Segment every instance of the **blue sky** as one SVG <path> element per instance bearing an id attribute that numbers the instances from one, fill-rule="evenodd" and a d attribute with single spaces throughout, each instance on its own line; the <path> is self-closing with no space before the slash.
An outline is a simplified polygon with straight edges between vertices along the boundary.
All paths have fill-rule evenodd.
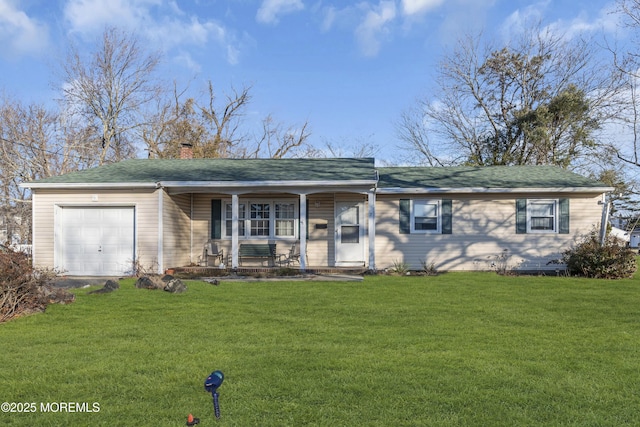
<path id="1" fill-rule="evenodd" d="M 434 75 L 435 67 L 443 52 L 450 51 L 457 38 L 471 31 L 483 31 L 485 35 L 499 40 L 518 32 L 526 20 L 539 19 L 546 25 L 557 27 L 569 36 L 603 34 L 615 39 L 618 28 L 612 2 L 602 1 L 548 0 L 536 2 L 521 0 L 227 0 L 168 1 L 160 0 L 0 0 L 0 90 L 25 102 L 50 103 L 57 97 L 54 70 L 65 54 L 69 36 L 90 43 L 100 35 L 105 25 L 116 25 L 136 32 L 149 48 L 162 50 L 166 54 L 161 73 L 167 81 L 177 80 L 197 91 L 209 78 L 221 93 L 231 86 L 252 85 L 253 99 L 246 119 L 257 124 L 268 114 L 288 125 L 300 125 L 308 120 L 312 134 L 309 142 L 320 147 L 327 143 L 346 146 L 367 142 L 382 147 L 378 156 L 392 161 L 398 157 L 398 141 L 394 124 L 402 112 L 414 104 L 416 99 L 427 94 Z"/>

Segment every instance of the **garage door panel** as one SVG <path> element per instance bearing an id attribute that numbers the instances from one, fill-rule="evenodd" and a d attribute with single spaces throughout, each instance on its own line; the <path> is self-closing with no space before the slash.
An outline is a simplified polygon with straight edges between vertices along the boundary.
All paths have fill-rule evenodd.
<path id="1" fill-rule="evenodd" d="M 130 273 L 134 258 L 135 231 L 134 224 L 134 207 L 63 207 L 61 217 L 61 244 L 56 246 L 60 251 L 59 257 L 64 271 L 71 275 L 119 275 Z"/>

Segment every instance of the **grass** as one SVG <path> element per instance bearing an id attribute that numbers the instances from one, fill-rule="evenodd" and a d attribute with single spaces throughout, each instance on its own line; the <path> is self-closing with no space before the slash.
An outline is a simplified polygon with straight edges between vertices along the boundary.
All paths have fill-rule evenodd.
<path id="1" fill-rule="evenodd" d="M 547 277 L 505 277 L 490 273 L 452 273 L 433 277 L 366 277 L 365 282 L 224 282 L 217 287 L 201 282 L 188 282 L 188 292 L 179 295 L 133 288 L 133 280 L 122 281 L 120 291 L 104 295 L 87 295 L 88 290 L 78 290 L 75 304 L 49 307 L 47 312 L 0 325 L 0 402 L 36 402 L 37 413 L 0 413 L 1 425 L 183 426 L 189 413 L 201 419 L 201 426 L 469 426 L 559 425 L 590 426 L 640 425 L 640 311 L 640 278 L 616 281 Z M 214 419 L 211 396 L 204 391 L 204 379 L 217 368 L 226 374 L 220 390 L 221 420 Z M 39 404 L 51 402 L 99 403 L 99 413 L 41 412 Z"/>

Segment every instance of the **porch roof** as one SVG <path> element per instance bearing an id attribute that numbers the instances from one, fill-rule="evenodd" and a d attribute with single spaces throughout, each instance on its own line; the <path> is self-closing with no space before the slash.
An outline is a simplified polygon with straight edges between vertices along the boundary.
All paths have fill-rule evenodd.
<path id="1" fill-rule="evenodd" d="M 111 164 L 43 179 L 24 184 L 25 187 L 33 188 L 86 187 L 104 186 L 127 187 L 140 186 L 144 187 L 169 185 L 174 186 L 186 185 L 190 187 L 259 184 L 311 185 L 317 183 L 325 185 L 354 183 L 364 185 L 375 185 L 377 178 L 373 158 L 333 158 L 331 159 L 169 159 L 165 160 L 131 159 Z"/>

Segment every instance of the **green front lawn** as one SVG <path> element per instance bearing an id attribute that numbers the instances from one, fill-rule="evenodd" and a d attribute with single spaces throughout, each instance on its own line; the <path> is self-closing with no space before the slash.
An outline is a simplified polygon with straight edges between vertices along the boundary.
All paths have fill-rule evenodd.
<path id="1" fill-rule="evenodd" d="M 32 426 L 183 426 L 189 413 L 201 419 L 200 426 L 423 426 L 491 426 L 552 425 L 603 426 L 640 425 L 640 278 L 612 281 L 546 277 L 505 277 L 490 273 L 452 273 L 434 277 L 366 277 L 365 282 L 224 282 L 218 287 L 202 282 L 188 282 L 188 292 L 179 295 L 133 288 L 134 280 L 121 281 L 121 290 L 105 295 L 87 295 L 88 289 L 78 290 L 75 304 L 50 306 L 46 312 L 0 325 L 0 402 L 36 403 L 36 413 L 0 413 L 0 424 Z M 203 388 L 205 377 L 218 368 L 226 377 L 219 390 L 222 418 L 215 420 L 210 396 Z M 99 404 L 99 412 L 42 412 L 41 404 L 64 402 Z"/>

